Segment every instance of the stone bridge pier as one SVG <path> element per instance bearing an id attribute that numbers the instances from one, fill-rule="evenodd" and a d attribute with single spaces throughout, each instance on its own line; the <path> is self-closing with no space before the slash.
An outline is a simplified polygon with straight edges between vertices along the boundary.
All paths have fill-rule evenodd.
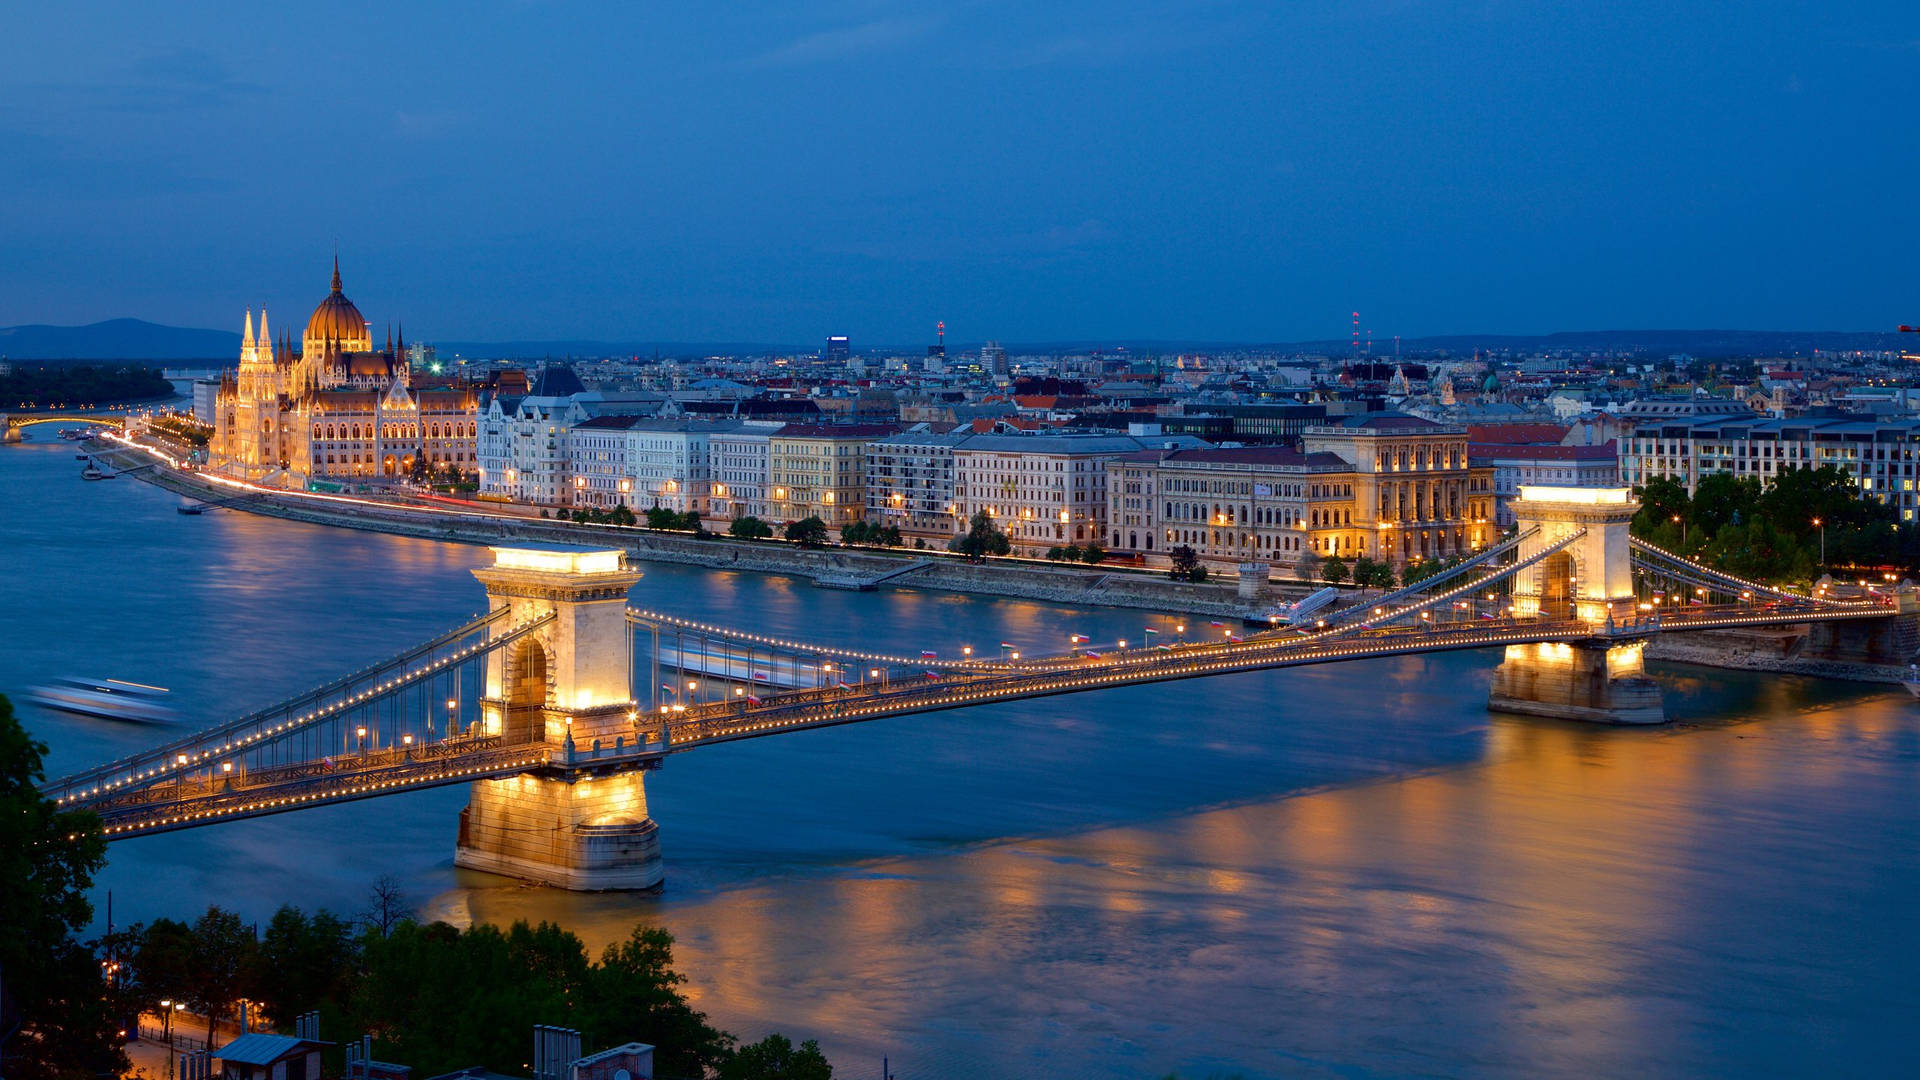
<path id="1" fill-rule="evenodd" d="M 486 588 L 492 611 L 510 610 L 507 626 L 521 625 L 551 613 L 551 623 L 491 653 L 480 711 L 486 734 L 500 736 L 507 745 L 548 746 L 562 764 L 536 773 L 476 781 L 460 820 L 455 865 L 581 890 L 654 889 L 664 878 L 657 826 L 649 817 L 641 765 L 631 761 L 615 765 L 573 764 L 575 747 L 633 745 L 639 740 L 630 698 L 630 650 L 626 617 L 627 592 L 642 574 L 627 567 L 622 551 L 557 545 L 494 547 L 494 565 L 473 572 Z"/>
<path id="2" fill-rule="evenodd" d="M 1520 562 L 1573 537 L 1567 546 L 1516 575 L 1512 584 L 1515 616 L 1577 620 L 1588 632 L 1568 642 L 1509 646 L 1493 680 L 1488 707 L 1502 711 L 1615 724 L 1658 724 L 1665 720 L 1660 687 L 1643 669 L 1644 638 L 1632 639 L 1614 632 L 1614 616 L 1627 620 L 1635 611 L 1629 540 L 1629 523 L 1639 507 L 1628 489 L 1524 486 L 1510 505 L 1522 533 L 1534 530 L 1515 555 Z"/>

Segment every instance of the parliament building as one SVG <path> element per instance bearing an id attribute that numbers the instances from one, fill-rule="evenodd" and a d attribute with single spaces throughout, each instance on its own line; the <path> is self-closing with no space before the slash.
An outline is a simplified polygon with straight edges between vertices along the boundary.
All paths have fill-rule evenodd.
<path id="1" fill-rule="evenodd" d="M 241 478 L 288 488 L 330 487 L 410 476 L 423 467 L 443 476 L 450 465 L 465 473 L 474 472 L 478 388 L 411 371 L 405 342 L 389 329 L 384 347 L 375 348 L 368 322 L 344 294 L 336 257 L 330 291 L 310 316 L 296 351 L 290 336 L 275 341 L 263 309 L 256 332 L 251 310 L 247 313 L 238 369 L 224 373 L 216 398 L 215 427 L 209 443 L 208 468 Z"/>

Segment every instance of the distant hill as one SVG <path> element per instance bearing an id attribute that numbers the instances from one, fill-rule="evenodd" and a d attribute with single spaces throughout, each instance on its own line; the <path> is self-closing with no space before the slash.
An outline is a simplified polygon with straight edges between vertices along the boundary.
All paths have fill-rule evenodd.
<path id="1" fill-rule="evenodd" d="M 1801 355 L 1815 351 L 1881 351 L 1920 346 L 1913 336 L 1889 332 L 1700 330 L 1607 330 L 1562 332 L 1542 335 L 1461 334 L 1402 339 L 1401 354 L 1470 353 L 1476 349 L 1528 351 L 1561 349 L 1642 352 L 1657 355 L 1684 353 L 1699 357 Z M 75 327 L 28 325 L 0 328 L 0 356 L 15 360 L 140 360 L 233 362 L 238 355 L 240 335 L 229 331 L 169 327 L 134 319 L 118 319 Z M 757 342 L 614 341 L 583 339 L 508 342 L 434 341 L 441 356 L 519 359 L 554 358 L 748 356 L 805 352 L 806 346 Z M 1110 338 L 1006 344 L 1009 353 L 1059 355 L 1125 349 L 1134 354 L 1246 350 L 1344 355 L 1352 348 L 1349 340 L 1246 343 L 1195 340 Z M 1373 356 L 1391 357 L 1393 342 L 1374 340 Z M 917 355 L 922 346 L 897 346 L 901 355 Z M 954 344 L 956 355 L 967 347 Z"/>
<path id="2" fill-rule="evenodd" d="M 1893 332 L 1841 331 L 1655 330 L 1562 331 L 1543 335 L 1465 334 L 1404 338 L 1399 343 L 1401 354 L 1470 353 L 1476 349 L 1524 352 L 1561 350 L 1638 352 L 1661 356 L 1682 353 L 1698 357 L 1807 355 L 1813 351 L 1884 351 L 1920 347 L 1914 337 Z M 1116 339 L 1006 344 L 1009 354 L 1085 354 L 1097 349 L 1110 353 L 1121 347 L 1134 354 L 1247 350 L 1346 356 L 1352 349 L 1351 339 L 1250 343 L 1190 340 Z M 1371 352 L 1374 359 L 1392 358 L 1393 340 L 1374 339 Z"/>
<path id="3" fill-rule="evenodd" d="M 662 357 L 681 358 L 720 355 L 730 356 L 789 355 L 802 350 L 798 346 L 767 343 L 738 342 L 607 341 L 593 340 L 554 340 L 546 341 L 475 342 L 471 341 L 434 341 L 434 345 L 439 355 L 478 358 L 536 359 L 547 358 Z"/>
<path id="4" fill-rule="evenodd" d="M 226 364 L 239 355 L 240 335 L 235 332 L 172 327 L 126 318 L 73 327 L 34 324 L 0 328 L 0 355 L 12 360 L 91 360 L 114 359 L 170 360 L 215 360 Z"/>

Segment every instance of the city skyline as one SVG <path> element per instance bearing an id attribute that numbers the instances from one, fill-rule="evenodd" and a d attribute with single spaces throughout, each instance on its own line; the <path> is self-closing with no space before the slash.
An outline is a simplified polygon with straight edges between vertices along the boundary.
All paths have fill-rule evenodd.
<path id="1" fill-rule="evenodd" d="M 1871 330 L 1912 318 L 1902 240 L 1918 222 L 1898 179 L 1912 173 L 1916 149 L 1880 123 L 1878 105 L 1913 93 L 1913 16 L 1889 4 L 1819 14 L 1672 4 L 1579 12 L 1389 4 L 1275 12 L 1230 3 L 1189 10 L 858 4 L 813 14 L 592 12 L 503 3 L 456 20 L 450 7 L 296 15 L 197 8 L 128 13 L 106 4 L 24 16 L 6 45 L 6 226 L 14 255 L 0 271 L 0 324 L 73 325 L 126 316 L 186 327 L 228 327 L 235 308 L 299 306 L 336 246 L 361 292 L 389 298 L 418 338 L 813 342 L 838 331 L 875 344 L 921 342 L 943 318 L 959 339 L 1339 340 L 1357 308 L 1380 343 L 1399 337 L 1661 326 Z"/>

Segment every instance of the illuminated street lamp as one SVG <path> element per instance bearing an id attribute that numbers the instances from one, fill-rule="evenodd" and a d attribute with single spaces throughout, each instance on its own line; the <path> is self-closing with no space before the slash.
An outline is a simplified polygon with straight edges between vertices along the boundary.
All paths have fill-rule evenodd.
<path id="1" fill-rule="evenodd" d="M 1816 517 L 1812 519 L 1812 523 L 1820 532 L 1820 562 L 1824 569 L 1825 561 L 1824 519 L 1820 517 Z"/>

